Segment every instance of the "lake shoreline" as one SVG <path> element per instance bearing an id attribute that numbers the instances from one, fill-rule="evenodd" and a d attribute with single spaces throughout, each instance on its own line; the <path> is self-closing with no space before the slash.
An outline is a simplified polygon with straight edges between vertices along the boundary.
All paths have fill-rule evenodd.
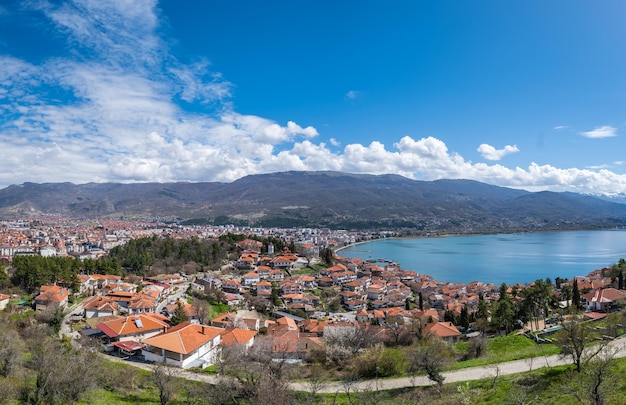
<path id="1" fill-rule="evenodd" d="M 336 249 L 337 255 L 364 260 L 378 260 L 398 263 L 400 268 L 429 276 L 439 281 L 468 283 L 469 278 L 487 283 L 528 284 L 540 279 L 561 277 L 569 279 L 576 276 L 585 276 L 594 271 L 610 266 L 626 255 L 626 233 L 624 228 L 610 228 L 608 229 L 574 230 L 561 231 L 557 230 L 466 234 L 452 234 L 428 236 L 395 236 L 356 242 Z M 360 245 L 373 244 L 377 242 L 385 247 L 376 246 L 365 252 L 342 252 Z M 428 239 L 434 243 L 420 243 Z M 470 238 L 475 236 L 486 237 L 479 239 Z M 620 237 L 616 238 L 614 232 L 618 232 Z"/>

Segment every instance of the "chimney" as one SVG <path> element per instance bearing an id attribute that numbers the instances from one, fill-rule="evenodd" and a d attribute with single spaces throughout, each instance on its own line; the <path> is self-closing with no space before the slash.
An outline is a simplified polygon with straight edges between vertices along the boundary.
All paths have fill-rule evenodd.
<path id="1" fill-rule="evenodd" d="M 205 327 L 206 326 L 202 325 L 201 332 L 204 336 L 205 333 Z"/>

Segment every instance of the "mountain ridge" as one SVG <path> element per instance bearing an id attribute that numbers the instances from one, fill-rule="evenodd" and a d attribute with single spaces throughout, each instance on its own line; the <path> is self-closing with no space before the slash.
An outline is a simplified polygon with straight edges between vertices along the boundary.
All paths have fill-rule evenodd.
<path id="1" fill-rule="evenodd" d="M 57 214 L 80 218 L 115 217 L 119 218 L 176 217 L 189 223 L 234 224 L 251 226 L 322 227 L 337 229 L 392 229 L 405 228 L 419 232 L 475 232 L 547 230 L 613 227 L 626 225 L 626 205 L 576 193 L 533 192 L 496 186 L 471 180 L 448 179 L 431 181 L 413 180 L 397 175 L 369 175 L 325 171 L 313 172 L 290 171 L 246 176 L 230 183 L 213 182 L 125 183 L 25 183 L 0 189 L 0 216 L 14 216 L 36 214 Z"/>

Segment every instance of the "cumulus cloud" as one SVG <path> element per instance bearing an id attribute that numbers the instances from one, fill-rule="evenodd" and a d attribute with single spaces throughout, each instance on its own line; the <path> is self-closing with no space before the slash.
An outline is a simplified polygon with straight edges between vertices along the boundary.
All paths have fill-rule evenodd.
<path id="1" fill-rule="evenodd" d="M 581 135 L 585 137 L 595 139 L 600 138 L 604 138 L 617 136 L 617 129 L 613 127 L 609 126 L 601 126 L 589 131 L 585 132 L 581 132 Z"/>
<path id="2" fill-rule="evenodd" d="M 488 144 L 481 144 L 477 150 L 485 159 L 494 161 L 502 159 L 505 156 L 509 154 L 519 152 L 519 150 L 516 145 L 507 145 L 502 149 L 498 149 Z"/>
<path id="3" fill-rule="evenodd" d="M 378 174 L 393 173 L 417 179 L 467 178 L 499 185 L 533 190 L 626 192 L 626 176 L 617 174 L 599 166 L 593 169 L 561 169 L 549 165 L 509 168 L 498 164 L 472 163 L 448 148 L 443 140 L 433 137 L 403 137 L 391 145 L 376 141 L 366 145 L 355 143 L 343 144 L 333 137 L 328 145 L 319 141 L 317 128 L 290 121 L 280 123 L 265 117 L 241 114 L 233 110 L 229 98 L 232 85 L 213 70 L 209 61 L 200 59 L 188 64 L 178 61 L 158 34 L 161 30 L 155 1 L 110 0 L 80 0 L 80 1 L 28 3 L 38 5 L 42 23 L 52 24 L 67 40 L 67 56 L 47 59 L 37 64 L 8 55 L 0 55 L 0 169 L 0 186 L 28 181 L 39 182 L 71 181 L 77 183 L 113 181 L 232 181 L 249 174 L 291 170 L 326 170 Z M 478 148 L 486 159 L 497 160 L 509 153 L 518 152 L 517 147 L 508 145 L 499 150 L 485 144 Z M 615 135 L 615 128 L 601 127 L 589 132 Z M 360 92 L 350 91 L 345 98 L 355 99 Z M 188 103 L 195 108 L 184 109 Z"/>

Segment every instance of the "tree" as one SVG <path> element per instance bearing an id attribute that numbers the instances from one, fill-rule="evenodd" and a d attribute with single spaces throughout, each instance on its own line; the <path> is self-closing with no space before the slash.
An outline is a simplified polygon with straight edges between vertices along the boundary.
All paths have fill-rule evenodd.
<path id="1" fill-rule="evenodd" d="M 171 326 L 175 326 L 184 322 L 188 321 L 188 316 L 186 312 L 185 307 L 181 301 L 179 300 L 176 305 L 176 307 L 173 315 L 171 318 Z"/>
<path id="2" fill-rule="evenodd" d="M 573 286 L 569 285 L 563 285 L 561 289 L 561 300 L 568 302 L 572 300 L 573 300 Z"/>
<path id="3" fill-rule="evenodd" d="M 155 362 L 152 367 L 152 381 L 159 392 L 159 403 L 162 405 L 166 405 L 172 398 L 178 387 L 178 379 L 177 381 L 178 370 L 173 367 L 170 367 L 160 362 Z"/>
<path id="4" fill-rule="evenodd" d="M 597 335 L 591 327 L 581 321 L 581 318 L 575 318 L 562 323 L 562 327 L 554 336 L 554 344 L 561 348 L 561 357 L 570 357 L 578 372 L 580 372 L 584 360 L 589 360 L 596 356 L 603 348 L 605 344 L 599 344 L 591 348 L 590 345 L 595 339 Z"/>
<path id="5" fill-rule="evenodd" d="M 548 314 L 549 306 L 555 304 L 556 299 L 552 293 L 551 284 L 546 281 L 539 279 L 535 281 L 533 286 L 525 288 L 522 292 L 523 297 L 521 315 L 525 318 L 527 317 L 535 320 L 535 328 L 539 330 L 539 319 L 546 316 Z"/>
<path id="6" fill-rule="evenodd" d="M 63 403 L 72 404 L 78 401 L 83 393 L 97 385 L 97 371 L 99 367 L 99 358 L 92 352 L 85 350 L 75 350 L 69 345 L 65 345 L 48 337 L 38 337 L 31 342 L 31 358 L 28 366 L 35 371 L 35 385 L 34 390 L 27 394 L 30 401 L 36 404 L 52 404 Z"/>
<path id="7" fill-rule="evenodd" d="M 390 340 L 392 345 L 406 344 L 410 344 L 412 338 L 410 334 L 410 328 L 404 325 L 400 317 L 400 322 L 387 322 L 384 326 L 387 336 Z"/>
<path id="8" fill-rule="evenodd" d="M 619 395 L 615 389 L 621 382 L 613 361 L 619 348 L 614 347 L 606 347 L 593 359 L 585 364 L 581 372 L 570 372 L 565 375 L 563 390 L 567 393 L 573 396 L 582 404 L 587 404 L 604 405 L 612 397 L 617 397 Z"/>
<path id="9" fill-rule="evenodd" d="M 330 266 L 334 265 L 335 261 L 335 256 L 333 251 L 332 248 L 328 247 L 323 247 L 325 248 L 320 249 L 320 258 L 328 265 L 326 266 Z"/>
<path id="10" fill-rule="evenodd" d="M 450 322 L 454 324 L 458 324 L 457 316 L 456 315 L 454 311 L 450 310 L 446 310 L 444 313 L 444 321 L 446 322 Z"/>
<path id="11" fill-rule="evenodd" d="M 502 300 L 502 298 L 494 304 L 496 305 L 493 320 L 499 328 L 505 327 L 504 328 L 506 334 L 510 333 L 512 323 L 513 323 L 515 313 L 513 307 L 511 300 L 507 298 Z"/>
<path id="12" fill-rule="evenodd" d="M 409 353 L 409 371 L 412 375 L 421 371 L 425 371 L 429 379 L 437 384 L 441 388 L 445 379 L 442 374 L 443 368 L 451 361 L 452 356 L 446 343 L 437 337 L 430 336 L 416 343 L 411 349 Z"/>
<path id="13" fill-rule="evenodd" d="M 576 277 L 573 282 L 572 295 L 572 303 L 577 311 L 581 309 L 581 298 L 577 280 Z"/>
<path id="14" fill-rule="evenodd" d="M 376 343 L 375 340 L 368 329 L 362 328 L 356 325 L 342 325 L 340 326 L 327 326 L 324 330 L 327 354 L 330 358 L 336 361 L 340 361 L 349 356 L 353 356 L 363 349 Z"/>
<path id="15" fill-rule="evenodd" d="M 0 331 L 0 376 L 7 378 L 20 366 L 21 360 L 21 340 L 18 334 L 14 329 L 6 328 L 6 324 Z"/>
<path id="16" fill-rule="evenodd" d="M 271 291 L 270 300 L 274 306 L 280 307 L 284 304 L 280 298 L 279 289 L 278 285 L 274 282 L 272 284 Z"/>
<path id="17" fill-rule="evenodd" d="M 192 305 L 194 310 L 195 316 L 197 317 L 199 324 L 206 325 L 210 319 L 209 318 L 209 313 L 206 302 L 198 298 L 193 298 Z"/>
<path id="18" fill-rule="evenodd" d="M 470 318 L 468 309 L 466 305 L 464 305 L 461 310 L 461 312 L 459 318 L 459 325 L 466 329 L 469 327 L 470 323 Z"/>
<path id="19" fill-rule="evenodd" d="M 7 288 L 11 285 L 11 281 L 9 276 L 5 268 L 4 261 L 0 261 L 0 290 L 3 290 Z"/>
<path id="20" fill-rule="evenodd" d="M 276 343 L 273 339 L 268 337 L 257 339 L 253 347 L 249 350 L 242 346 L 235 346 L 225 349 L 220 366 L 222 370 L 236 378 L 237 384 L 241 388 L 237 394 L 250 400 L 250 403 L 259 404 L 285 404 L 293 401 L 284 376 L 290 371 L 290 365 L 286 356 L 281 358 L 275 358 L 272 351 Z"/>

